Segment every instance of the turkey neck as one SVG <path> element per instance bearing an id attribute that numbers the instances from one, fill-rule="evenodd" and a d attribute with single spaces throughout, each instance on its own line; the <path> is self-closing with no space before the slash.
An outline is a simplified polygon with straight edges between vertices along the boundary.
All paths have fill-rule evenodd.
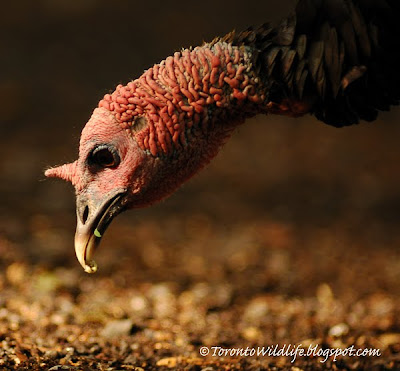
<path id="1" fill-rule="evenodd" d="M 257 53 L 251 46 L 234 46 L 227 42 L 218 41 L 191 49 L 184 49 L 144 72 L 142 76 L 124 86 L 119 85 L 113 93 L 104 97 L 98 106 L 109 109 L 124 126 L 131 129 L 141 149 L 154 156 L 166 156 L 182 151 L 202 137 L 200 141 L 211 136 L 223 136 L 248 117 L 266 110 L 266 92 L 255 69 Z"/>

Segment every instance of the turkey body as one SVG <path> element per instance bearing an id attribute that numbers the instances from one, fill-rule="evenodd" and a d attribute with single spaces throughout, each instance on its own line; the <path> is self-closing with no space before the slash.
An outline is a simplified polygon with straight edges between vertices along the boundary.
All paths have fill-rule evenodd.
<path id="1" fill-rule="evenodd" d="M 234 43 L 252 44 L 260 53 L 258 62 L 261 76 L 269 87 L 271 112 L 282 113 L 303 113 L 308 111 L 327 124 L 339 127 L 359 123 L 360 120 L 371 121 L 375 120 L 379 111 L 388 111 L 391 105 L 399 104 L 400 90 L 399 66 L 400 58 L 399 45 L 400 29 L 398 19 L 400 12 L 400 3 L 395 0 L 300 0 L 293 15 L 284 20 L 277 28 L 266 24 L 256 30 L 250 29 L 238 35 L 232 34 L 227 37 Z"/>

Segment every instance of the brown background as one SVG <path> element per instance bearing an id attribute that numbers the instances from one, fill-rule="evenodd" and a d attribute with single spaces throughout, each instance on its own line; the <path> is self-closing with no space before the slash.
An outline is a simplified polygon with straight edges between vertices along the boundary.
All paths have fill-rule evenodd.
<path id="1" fill-rule="evenodd" d="M 6 6 L 1 18 L 0 69 L 0 124 L 1 156 L 0 160 L 1 224 L 3 233 L 12 238 L 26 238 L 29 218 L 37 214 L 73 213 L 74 203 L 70 185 L 44 180 L 43 171 L 46 167 L 75 160 L 80 132 L 100 98 L 115 86 L 137 76 L 145 69 L 183 46 L 195 45 L 227 32 L 233 28 L 240 29 L 269 20 L 276 20 L 288 13 L 294 1 L 234 1 L 228 2 L 206 1 L 196 5 L 190 2 L 177 2 L 161 5 L 156 2 L 44 0 Z M 338 130 L 327 126 L 308 116 L 302 119 L 288 119 L 277 116 L 257 117 L 241 127 L 213 163 L 169 200 L 149 210 L 131 212 L 122 219 L 134 225 L 135 220 L 157 214 L 201 212 L 217 216 L 220 222 L 263 216 L 289 222 L 327 224 L 337 219 L 352 219 L 351 224 L 364 224 L 364 218 L 375 217 L 380 222 L 396 225 L 400 218 L 400 201 L 398 167 L 399 150 L 397 121 L 400 113 L 395 109 L 391 114 L 382 114 L 377 122 Z M 72 220 L 62 226 L 73 233 Z"/>

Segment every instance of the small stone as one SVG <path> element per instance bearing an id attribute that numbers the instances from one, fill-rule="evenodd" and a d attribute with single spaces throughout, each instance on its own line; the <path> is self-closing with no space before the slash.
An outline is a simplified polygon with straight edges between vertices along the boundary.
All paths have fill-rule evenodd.
<path id="1" fill-rule="evenodd" d="M 49 350 L 45 351 L 44 355 L 46 358 L 55 359 L 59 356 L 59 354 L 57 350 Z"/>
<path id="2" fill-rule="evenodd" d="M 69 347 L 71 346 L 65 348 L 66 353 L 73 354 L 75 353 L 75 348 L 73 347 Z"/>
<path id="3" fill-rule="evenodd" d="M 169 357 L 161 359 L 156 363 L 156 365 L 162 367 L 160 366 L 165 366 L 169 368 L 176 368 L 178 361 L 179 361 L 177 357 Z"/>
<path id="4" fill-rule="evenodd" d="M 130 303 L 132 310 L 134 310 L 136 312 L 141 312 L 147 309 L 148 304 L 146 298 L 140 295 L 136 295 L 132 297 Z"/>
<path id="5" fill-rule="evenodd" d="M 258 328 L 254 327 L 247 327 L 249 328 L 245 328 L 242 332 L 242 336 L 247 340 L 250 341 L 254 341 L 260 338 L 261 336 L 261 332 Z"/>
<path id="6" fill-rule="evenodd" d="M 387 333 L 380 336 L 379 337 L 379 341 L 382 345 L 384 349 L 388 347 L 396 344 L 400 344 L 400 333 Z"/>
<path id="7" fill-rule="evenodd" d="M 266 316 L 269 310 L 269 306 L 266 299 L 262 297 L 261 297 L 253 299 L 246 308 L 244 315 L 245 319 L 252 321 L 256 320 L 261 319 Z"/>
<path id="8" fill-rule="evenodd" d="M 334 295 L 331 288 L 328 284 L 324 283 L 320 285 L 319 285 L 317 289 L 316 295 L 319 302 L 323 304 L 327 304 L 331 303 L 334 299 Z"/>
<path id="9" fill-rule="evenodd" d="M 62 325 L 66 323 L 66 316 L 58 313 L 55 313 L 51 315 L 50 319 L 51 323 L 58 325 Z"/>
<path id="10" fill-rule="evenodd" d="M 120 320 L 115 320 L 108 323 L 106 325 L 101 332 L 101 335 L 107 338 L 117 337 L 118 336 L 129 335 L 133 326 L 133 324 L 132 320 L 128 319 L 124 319 Z"/>
<path id="11" fill-rule="evenodd" d="M 15 285 L 17 285 L 21 283 L 26 279 L 27 273 L 26 267 L 24 264 L 20 263 L 13 263 L 7 267 L 6 274 L 6 276 L 9 282 Z"/>
<path id="12" fill-rule="evenodd" d="M 62 283 L 60 279 L 52 272 L 48 271 L 44 271 L 37 276 L 36 283 L 36 288 L 42 293 L 51 293 L 55 291 Z"/>
<path id="13" fill-rule="evenodd" d="M 330 336 L 335 337 L 339 337 L 345 335 L 349 332 L 349 328 L 347 324 L 343 323 L 340 323 L 330 328 L 329 333 Z"/>
<path id="14" fill-rule="evenodd" d="M 124 359 L 124 363 L 127 364 L 136 364 L 138 361 L 137 357 L 135 355 L 131 354 L 130 354 Z"/>

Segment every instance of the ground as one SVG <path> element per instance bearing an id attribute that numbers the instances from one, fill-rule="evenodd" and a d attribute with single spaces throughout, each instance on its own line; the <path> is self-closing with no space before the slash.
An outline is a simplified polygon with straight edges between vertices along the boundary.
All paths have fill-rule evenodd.
<path id="1" fill-rule="evenodd" d="M 160 206 L 121 215 L 110 227 L 97 254 L 98 274 L 85 274 L 74 257 L 72 242 L 74 225 L 73 195 L 68 185 L 55 181 L 32 183 L 33 200 L 18 197 L 18 189 L 8 189 L 7 211 L 1 214 L 0 265 L 0 368 L 14 370 L 149 370 L 153 369 L 220 370 L 247 369 L 251 370 L 400 369 L 400 310 L 399 289 L 400 270 L 398 224 L 398 200 L 395 126 L 388 115 L 385 123 L 340 131 L 325 127 L 309 119 L 299 121 L 261 117 L 242 126 L 209 169 Z M 212 356 L 215 346 L 227 349 L 268 347 L 277 345 L 326 348 L 379 348 L 380 356 L 326 358 L 323 354 L 297 358 L 291 363 L 292 356 Z M 306 141 L 309 136 L 322 145 L 317 150 Z M 210 355 L 200 356 L 200 347 L 209 347 Z M 260 129 L 269 133 L 266 139 L 257 137 Z M 3 146 L 12 155 L 12 143 Z M 3 182 L 3 191 L 7 191 L 7 182 Z M 260 157 L 275 152 L 275 156 Z"/>

